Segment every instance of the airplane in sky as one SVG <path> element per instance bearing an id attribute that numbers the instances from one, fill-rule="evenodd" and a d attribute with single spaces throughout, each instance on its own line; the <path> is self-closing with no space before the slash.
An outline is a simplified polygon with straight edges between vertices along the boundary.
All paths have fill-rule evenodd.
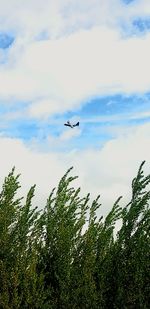
<path id="1" fill-rule="evenodd" d="M 70 121 L 66 121 L 68 122 L 63 125 L 67 126 L 71 128 L 75 128 L 73 127 L 79 126 L 79 122 L 78 122 L 75 124 L 71 124 Z"/>

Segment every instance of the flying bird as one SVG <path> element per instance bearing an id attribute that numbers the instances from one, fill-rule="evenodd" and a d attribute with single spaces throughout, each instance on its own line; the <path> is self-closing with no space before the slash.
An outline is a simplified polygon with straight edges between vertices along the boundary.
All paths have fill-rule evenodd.
<path id="1" fill-rule="evenodd" d="M 79 122 L 78 122 L 75 124 L 71 124 L 70 121 L 66 121 L 68 122 L 63 125 L 67 126 L 71 128 L 75 128 L 73 127 L 79 126 Z"/>

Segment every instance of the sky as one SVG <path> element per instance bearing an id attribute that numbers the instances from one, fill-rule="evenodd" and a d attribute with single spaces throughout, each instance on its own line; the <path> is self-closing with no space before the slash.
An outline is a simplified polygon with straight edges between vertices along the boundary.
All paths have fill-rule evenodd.
<path id="1" fill-rule="evenodd" d="M 79 0 L 16 0 L 0 0 L 0 152 L 1 156 L 0 165 L 0 184 L 13 167 L 16 166 L 16 173 L 21 173 L 20 180 L 22 185 L 21 194 L 26 194 L 32 184 L 36 183 L 36 195 L 33 202 L 40 207 L 44 207 L 47 198 L 51 190 L 58 182 L 68 168 L 73 167 L 72 175 L 78 175 L 79 179 L 74 183 L 75 187 L 81 186 L 81 195 L 91 192 L 91 199 L 101 194 L 102 213 L 106 214 L 111 208 L 118 196 L 123 195 L 123 206 L 129 200 L 131 193 L 131 181 L 136 174 L 141 161 L 146 160 L 145 173 L 150 173 L 150 5 L 150 0 Z M 67 119 L 74 123 L 79 120 L 80 126 L 73 129 L 63 126 Z"/>

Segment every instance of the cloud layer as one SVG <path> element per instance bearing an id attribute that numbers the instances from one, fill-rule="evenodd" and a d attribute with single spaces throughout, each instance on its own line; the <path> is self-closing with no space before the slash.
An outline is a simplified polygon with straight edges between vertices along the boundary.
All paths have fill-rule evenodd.
<path id="1" fill-rule="evenodd" d="M 72 1 L 46 1 L 44 7 L 42 1 L 28 1 L 24 3 L 13 0 L 11 3 L 7 1 L 0 3 L 0 25 L 3 25 L 4 30 L 9 31 L 13 29 L 16 39 L 9 51 L 7 57 L 7 61 L 1 65 L 0 76 L 0 97 L 4 100 L 25 100 L 31 102 L 28 112 L 29 116 L 35 118 L 42 118 L 46 115 L 63 112 L 81 105 L 89 98 L 107 94 L 124 93 L 141 93 L 149 91 L 150 87 L 150 64 L 149 60 L 150 48 L 150 34 L 147 32 L 141 35 L 126 35 L 131 29 L 132 21 L 137 16 L 150 16 L 150 4 L 145 1 L 134 1 L 127 5 L 120 1 L 91 1 L 76 2 Z M 6 18 L 8 13 L 8 8 L 12 10 L 11 19 Z M 129 29 L 123 34 L 123 26 L 125 22 Z"/>
<path id="2" fill-rule="evenodd" d="M 53 187 L 56 186 L 59 180 L 70 166 L 75 166 L 72 175 L 78 175 L 79 179 L 75 182 L 74 187 L 81 186 L 82 190 L 81 194 L 83 195 L 89 192 L 92 194 L 92 198 L 95 198 L 100 192 L 103 206 L 102 211 L 105 215 L 111 208 L 113 203 L 119 195 L 123 195 L 123 203 L 128 202 L 131 192 L 131 181 L 136 174 L 139 166 L 143 159 L 147 161 L 145 168 L 146 173 L 150 171 L 150 142 L 150 124 L 146 124 L 128 131 L 124 136 L 119 136 L 113 140 L 107 142 L 102 149 L 97 150 L 91 149 L 87 151 L 80 151 L 75 149 L 67 153 L 63 153 L 53 152 L 43 153 L 26 146 L 19 140 L 2 137 L 0 139 L 1 159 L 0 163 L 1 175 L 1 183 L 4 176 L 6 176 L 13 166 L 16 165 L 16 172 L 21 173 L 22 191 L 24 195 L 33 183 L 37 183 L 36 195 L 34 203 L 40 207 L 43 207 L 47 197 Z"/>
<path id="3" fill-rule="evenodd" d="M 94 117 L 89 114 L 83 120 L 81 129 L 71 131 L 62 129 L 64 117 L 71 115 L 71 119 L 78 116 L 70 112 L 79 110 L 88 102 L 98 97 L 120 94 L 127 96 L 134 95 L 144 95 L 150 91 L 150 35 L 148 23 L 150 16 L 150 1 L 143 0 L 131 1 L 109 0 L 71 0 L 45 0 L 43 6 L 43 0 L 10 0 L 0 1 L 0 26 L 2 35 L 12 37 L 12 44 L 4 50 L 1 41 L 0 52 L 0 105 L 3 111 L 4 105 L 8 106 L 5 117 L 1 116 L 1 135 L 0 139 L 1 159 L 1 179 L 9 172 L 13 165 L 17 166 L 17 171 L 22 173 L 23 192 L 33 184 L 37 183 L 38 197 L 35 202 L 42 204 L 42 200 L 46 199 L 49 189 L 56 185 L 59 179 L 70 166 L 75 166 L 75 174 L 79 175 L 79 179 L 76 184 L 82 186 L 84 192 L 92 192 L 92 196 L 102 193 L 102 200 L 106 206 L 104 213 L 112 206 L 112 202 L 121 194 L 127 198 L 130 193 L 129 185 L 137 170 L 140 163 L 145 159 L 149 162 L 150 124 L 145 124 L 127 128 L 117 127 L 114 139 L 105 141 L 102 148 L 98 146 L 101 140 L 102 126 L 96 134 L 97 151 L 93 146 L 93 137 L 86 125 L 94 121 Z M 95 124 L 101 121 L 107 123 L 124 119 L 124 115 L 99 114 L 95 111 Z M 141 116 L 149 119 L 149 108 L 130 113 L 128 119 L 141 119 Z M 90 140 L 88 150 L 83 150 L 84 139 Z M 28 136 L 25 145 L 20 123 Z M 6 136 L 5 130 L 10 122 L 12 126 Z M 32 129 L 38 133 L 30 137 Z M 83 133 L 83 137 L 78 146 L 78 139 Z M 113 131 L 112 125 L 107 129 Z M 13 137 L 20 135 L 20 139 Z M 144 23 L 144 29 L 140 26 Z"/>

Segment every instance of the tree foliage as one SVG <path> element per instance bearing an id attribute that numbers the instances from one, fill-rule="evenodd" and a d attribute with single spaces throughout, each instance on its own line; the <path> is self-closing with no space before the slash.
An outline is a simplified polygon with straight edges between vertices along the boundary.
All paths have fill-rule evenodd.
<path id="1" fill-rule="evenodd" d="M 98 308 L 107 309 L 111 308 L 118 309 L 138 308 L 145 309 L 149 308 L 150 299 L 150 260 L 149 256 L 150 248 L 150 210 L 149 206 L 150 192 L 148 188 L 150 183 L 150 175 L 144 176 L 142 163 L 136 176 L 132 182 L 132 195 L 131 200 L 124 208 L 120 207 L 120 196 L 116 201 L 108 215 L 104 218 L 100 215 L 100 195 L 92 203 L 89 195 L 80 198 L 80 188 L 76 189 L 71 186 L 76 177 L 69 176 L 72 168 L 67 171 L 60 181 L 57 188 L 52 190 L 42 211 L 32 207 L 32 201 L 35 191 L 35 186 L 32 186 L 27 195 L 25 202 L 23 198 L 16 198 L 20 187 L 19 175 L 15 176 L 15 169 L 13 168 L 9 175 L 5 178 L 0 197 L 0 309 L 32 308 L 93 309 Z M 114 231 L 119 219 L 122 224 L 116 236 Z"/>

